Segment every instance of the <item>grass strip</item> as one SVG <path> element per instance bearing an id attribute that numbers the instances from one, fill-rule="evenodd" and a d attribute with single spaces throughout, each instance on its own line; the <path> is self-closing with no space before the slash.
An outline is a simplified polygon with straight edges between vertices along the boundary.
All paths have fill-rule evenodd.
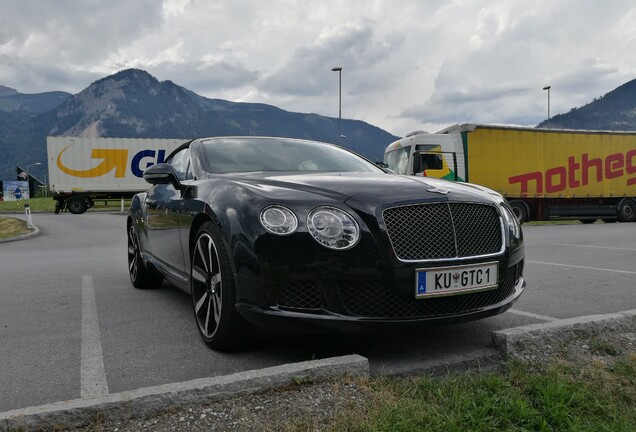
<path id="1" fill-rule="evenodd" d="M 0 239 L 4 239 L 13 237 L 25 234 L 32 232 L 32 229 L 28 228 L 25 221 L 18 219 L 0 216 Z"/>
<path id="2" fill-rule="evenodd" d="M 366 410 L 340 413 L 324 430 L 358 432 L 386 431 L 391 432 L 434 431 L 454 432 L 473 431 L 545 431 L 634 432 L 636 423 L 636 353 L 632 352 L 611 362 L 595 361 L 585 366 L 558 360 L 539 369 L 518 361 L 508 363 L 503 371 L 494 373 L 467 372 L 440 377 L 426 377 L 370 380 L 369 384 L 373 401 Z M 290 426 L 289 431 L 304 430 Z"/>
<path id="3" fill-rule="evenodd" d="M 32 213 L 38 213 L 42 212 L 47 213 L 53 213 L 55 210 L 55 201 L 51 198 L 30 198 L 32 199 L 22 201 L 18 203 L 14 201 L 4 201 L 0 202 L 0 213 L 20 213 L 24 212 L 24 205 L 28 203 Z M 87 211 L 119 211 L 121 208 L 121 202 L 119 199 L 107 200 L 94 200 L 95 205 Z M 127 211 L 130 205 L 131 200 L 124 200 L 124 211 Z"/>

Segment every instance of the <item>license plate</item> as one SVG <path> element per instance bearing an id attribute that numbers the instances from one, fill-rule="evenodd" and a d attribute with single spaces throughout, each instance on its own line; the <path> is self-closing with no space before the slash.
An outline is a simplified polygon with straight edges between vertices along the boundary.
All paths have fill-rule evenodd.
<path id="1" fill-rule="evenodd" d="M 497 288 L 498 262 L 476 265 L 470 265 L 416 270 L 416 298 L 432 297 L 459 294 L 472 291 L 492 289 Z"/>

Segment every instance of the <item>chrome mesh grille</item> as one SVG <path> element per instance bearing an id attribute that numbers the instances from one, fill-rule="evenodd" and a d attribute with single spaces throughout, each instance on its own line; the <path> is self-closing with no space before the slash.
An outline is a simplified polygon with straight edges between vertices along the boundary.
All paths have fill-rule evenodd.
<path id="1" fill-rule="evenodd" d="M 499 214 L 494 206 L 470 203 L 431 203 L 390 208 L 383 211 L 383 217 L 389 238 L 396 255 L 399 259 L 408 261 L 461 258 L 493 254 L 502 250 L 503 241 Z"/>

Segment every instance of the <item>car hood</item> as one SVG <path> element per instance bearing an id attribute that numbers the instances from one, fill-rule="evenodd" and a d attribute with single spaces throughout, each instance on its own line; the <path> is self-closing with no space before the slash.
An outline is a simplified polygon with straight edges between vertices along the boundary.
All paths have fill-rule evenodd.
<path id="1" fill-rule="evenodd" d="M 291 174 L 251 173 L 236 179 L 246 186 L 251 186 L 260 190 L 261 194 L 272 188 L 279 189 L 295 190 L 320 195 L 344 203 L 350 204 L 357 203 L 375 206 L 388 203 L 434 201 L 448 201 L 497 202 L 496 193 L 472 184 L 451 182 L 434 178 L 386 174 L 364 173 L 333 173 Z"/>

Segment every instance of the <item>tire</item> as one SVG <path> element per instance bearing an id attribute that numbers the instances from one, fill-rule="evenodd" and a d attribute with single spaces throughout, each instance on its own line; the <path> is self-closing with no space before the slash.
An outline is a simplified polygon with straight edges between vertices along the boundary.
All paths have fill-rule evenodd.
<path id="1" fill-rule="evenodd" d="M 134 287 L 141 289 L 154 288 L 161 286 L 162 281 L 162 277 L 149 271 L 144 264 L 141 256 L 138 237 L 134 224 L 130 223 L 128 230 L 128 268 L 129 276 Z"/>
<path id="2" fill-rule="evenodd" d="M 619 207 L 618 212 L 618 220 L 621 222 L 632 222 L 636 221 L 636 200 L 629 198 L 622 201 Z"/>
<path id="3" fill-rule="evenodd" d="M 191 260 L 190 279 L 191 295 L 195 320 L 201 338 L 210 348 L 220 351 L 231 351 L 240 348 L 244 340 L 244 335 L 246 324 L 235 309 L 236 289 L 228 255 L 219 230 L 212 222 L 206 222 L 200 228 L 196 235 Z"/>
<path id="4" fill-rule="evenodd" d="M 66 204 L 67 209 L 72 213 L 75 214 L 81 214 L 85 212 L 87 210 L 88 206 L 85 199 L 81 198 L 77 197 L 79 198 L 73 198 L 68 200 Z"/>
<path id="5" fill-rule="evenodd" d="M 592 224 L 596 222 L 598 220 L 596 219 L 580 219 L 580 222 L 583 224 Z"/>
<path id="6" fill-rule="evenodd" d="M 510 205 L 513 211 L 519 222 L 519 223 L 523 223 L 528 221 L 528 212 L 526 207 L 524 203 L 520 201 L 511 201 Z"/>

